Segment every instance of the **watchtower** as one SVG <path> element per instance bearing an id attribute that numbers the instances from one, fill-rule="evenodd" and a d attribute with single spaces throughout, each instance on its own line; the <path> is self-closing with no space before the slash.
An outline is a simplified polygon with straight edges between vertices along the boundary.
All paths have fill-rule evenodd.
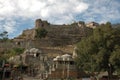
<path id="1" fill-rule="evenodd" d="M 35 22 L 35 29 L 37 29 L 44 26 L 44 25 L 41 19 L 37 19 Z"/>

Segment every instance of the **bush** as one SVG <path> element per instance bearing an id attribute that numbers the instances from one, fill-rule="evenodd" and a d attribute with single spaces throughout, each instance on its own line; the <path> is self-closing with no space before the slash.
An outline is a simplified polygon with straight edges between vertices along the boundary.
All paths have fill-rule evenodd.
<path id="1" fill-rule="evenodd" d="M 37 30 L 36 28 L 36 38 L 42 38 L 46 37 L 47 33 L 48 33 L 46 29 L 42 28 L 38 28 Z"/>

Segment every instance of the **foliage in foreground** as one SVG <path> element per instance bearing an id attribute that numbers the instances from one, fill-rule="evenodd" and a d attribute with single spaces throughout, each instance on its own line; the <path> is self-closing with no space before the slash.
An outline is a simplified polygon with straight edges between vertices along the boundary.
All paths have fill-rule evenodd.
<path id="1" fill-rule="evenodd" d="M 77 53 L 78 57 L 76 58 L 76 62 L 78 66 L 80 69 L 91 73 L 93 72 L 97 72 L 99 73 L 101 71 L 107 71 L 109 75 L 113 75 L 111 74 L 116 71 L 119 73 L 120 73 L 120 62 L 119 64 L 120 60 L 120 34 L 118 30 L 112 28 L 110 23 L 109 22 L 100 26 L 95 29 L 94 28 L 93 35 L 90 36 L 81 40 L 77 45 Z"/>
<path id="2" fill-rule="evenodd" d="M 2 65 L 3 61 L 8 61 L 6 60 L 10 58 L 10 57 L 22 54 L 24 52 L 24 48 L 13 48 L 9 50 L 6 50 L 2 55 L 1 53 L 0 60 L 0 67 Z"/>

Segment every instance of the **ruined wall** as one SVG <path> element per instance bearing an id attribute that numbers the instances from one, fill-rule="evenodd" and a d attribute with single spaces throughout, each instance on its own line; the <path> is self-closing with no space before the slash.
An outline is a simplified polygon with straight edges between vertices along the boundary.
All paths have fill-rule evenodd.
<path id="1" fill-rule="evenodd" d="M 86 26 L 86 27 L 93 28 L 93 29 L 99 26 L 99 24 L 95 22 L 89 22 L 91 23 L 87 23 Z"/>
<path id="2" fill-rule="evenodd" d="M 35 22 L 35 29 L 42 27 L 49 26 L 49 23 L 46 21 L 42 21 L 41 19 L 37 19 Z"/>
<path id="3" fill-rule="evenodd" d="M 76 78 L 80 77 L 79 73 L 78 75 L 79 71 L 69 71 L 69 77 L 68 74 L 68 70 L 66 68 L 65 70 L 62 70 L 52 71 L 51 74 L 50 73 L 48 77 L 51 79 L 56 79 L 69 78 L 67 77 L 72 78 Z M 64 71 L 64 74 L 63 72 Z"/>
<path id="4" fill-rule="evenodd" d="M 19 39 L 20 38 L 25 40 L 30 39 L 34 40 L 32 39 L 34 39 L 36 34 L 35 29 L 26 29 L 28 30 L 24 30 L 21 35 L 20 34 L 17 38 Z"/>
<path id="5" fill-rule="evenodd" d="M 39 44 L 40 42 L 42 46 L 46 45 L 47 46 L 61 46 L 74 44 L 81 40 L 81 38 L 85 36 L 87 33 L 86 34 L 87 29 L 90 29 L 86 27 L 85 28 L 85 24 L 84 22 L 80 22 L 67 25 L 56 25 L 50 24 L 46 21 L 42 21 L 41 19 L 37 19 L 35 22 L 35 28 L 26 30 L 23 31 L 22 35 L 19 36 L 18 39 L 19 37 L 24 39 L 26 40 L 33 39 L 31 40 L 36 40 L 35 37 L 36 33 L 35 30 L 42 27 L 46 29 L 48 33 L 47 32 L 46 38 L 39 39 Z"/>
<path id="6" fill-rule="evenodd" d="M 32 29 L 30 29 L 24 30 L 22 34 L 14 39 L 13 40 L 13 46 L 16 47 L 22 47 L 28 49 L 26 48 L 30 48 L 34 47 L 39 49 L 43 49 L 44 53 L 48 53 L 53 54 L 51 53 L 57 54 L 72 53 L 73 47 L 74 49 L 74 44 L 75 44 L 80 41 L 82 37 L 84 37 L 88 34 L 90 33 L 86 32 L 91 30 L 91 29 L 86 27 L 84 22 L 78 22 L 66 25 L 56 25 L 50 24 L 46 21 L 42 21 L 41 19 L 37 19 L 35 22 L 35 27 Z M 36 33 L 35 30 L 39 28 L 41 28 L 41 27 L 45 28 L 47 31 L 48 32 L 45 38 L 37 39 L 35 37 Z M 69 47 L 67 46 L 71 45 L 71 47 Z M 63 49 L 66 48 L 67 50 Z M 11 46 L 10 44 L 9 46 Z M 49 46 L 49 50 L 48 48 Z"/>

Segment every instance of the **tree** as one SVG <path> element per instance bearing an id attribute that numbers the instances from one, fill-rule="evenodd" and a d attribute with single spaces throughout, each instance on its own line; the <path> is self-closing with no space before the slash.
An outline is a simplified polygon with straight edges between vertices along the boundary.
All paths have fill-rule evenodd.
<path id="1" fill-rule="evenodd" d="M 120 46 L 117 46 L 116 44 L 115 51 L 114 50 L 110 57 L 110 59 L 109 59 L 112 64 L 114 67 L 117 73 L 120 75 Z"/>
<path id="2" fill-rule="evenodd" d="M 24 52 L 24 48 L 13 48 L 8 50 L 1 56 L 7 60 L 8 59 L 11 57 L 22 54 Z"/>
<path id="3" fill-rule="evenodd" d="M 4 41 L 8 40 L 8 32 L 6 31 L 2 31 L 4 32 L 0 33 L 0 38 L 3 42 Z"/>
<path id="4" fill-rule="evenodd" d="M 42 28 L 38 28 L 37 30 L 36 28 L 36 38 L 42 38 L 46 37 L 47 33 L 48 33 L 46 29 Z"/>
<path id="5" fill-rule="evenodd" d="M 119 62 L 115 63 L 114 59 L 116 59 L 116 58 L 112 56 L 118 55 L 120 48 L 117 50 L 116 49 L 116 45 L 120 46 L 120 35 L 116 30 L 112 28 L 110 23 L 109 22 L 107 23 L 102 25 L 95 29 L 94 28 L 93 35 L 90 36 L 81 40 L 77 45 L 78 50 L 77 51 L 78 57 L 76 58 L 76 62 L 80 69 L 81 69 L 88 72 L 97 72 L 99 73 L 101 71 L 107 71 L 109 75 L 110 76 L 111 76 L 113 72 L 117 70 L 120 65 L 117 65 L 117 68 L 115 67 L 117 63 Z"/>
<path id="6" fill-rule="evenodd" d="M 93 41 L 93 37 L 88 37 L 90 38 L 85 39 L 87 38 L 82 39 L 80 43 L 78 43 L 77 48 L 78 48 L 77 53 L 78 57 L 76 59 L 77 65 L 79 66 L 80 70 L 83 70 L 88 72 L 89 73 L 94 73 L 92 72 L 96 71 L 97 67 L 96 69 L 97 65 L 96 66 L 97 62 L 96 60 L 95 62 L 96 58 L 96 54 L 98 50 L 97 47 L 96 43 Z"/>

